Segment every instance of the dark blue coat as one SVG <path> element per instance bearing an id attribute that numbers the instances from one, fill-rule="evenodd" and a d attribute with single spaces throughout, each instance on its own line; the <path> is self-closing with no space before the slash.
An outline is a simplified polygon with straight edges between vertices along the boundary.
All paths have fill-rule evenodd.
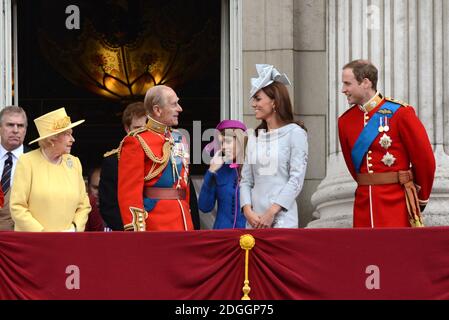
<path id="1" fill-rule="evenodd" d="M 216 173 L 212 173 L 208 170 L 205 175 L 198 202 L 198 207 L 202 212 L 207 213 L 213 210 L 217 201 L 217 214 L 213 229 L 245 228 L 246 224 L 246 220 L 240 209 L 239 185 L 238 169 L 234 168 L 230 168 L 229 164 L 224 164 Z"/>

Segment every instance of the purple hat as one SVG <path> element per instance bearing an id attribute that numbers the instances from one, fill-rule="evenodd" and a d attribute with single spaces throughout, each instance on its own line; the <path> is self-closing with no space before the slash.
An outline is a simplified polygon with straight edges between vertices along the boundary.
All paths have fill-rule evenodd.
<path id="1" fill-rule="evenodd" d="M 223 120 L 216 126 L 216 130 L 221 131 L 227 129 L 240 129 L 246 132 L 247 128 L 244 123 L 238 120 Z M 213 141 L 206 145 L 205 150 L 210 153 L 211 152 L 218 149 L 219 147 L 217 140 L 218 142 L 218 137 L 215 137 Z"/>
<path id="2" fill-rule="evenodd" d="M 242 129 L 240 130 L 246 131 L 247 129 L 244 123 L 238 120 L 223 120 L 217 125 L 216 129 L 220 131 L 224 130 L 225 129 Z"/>

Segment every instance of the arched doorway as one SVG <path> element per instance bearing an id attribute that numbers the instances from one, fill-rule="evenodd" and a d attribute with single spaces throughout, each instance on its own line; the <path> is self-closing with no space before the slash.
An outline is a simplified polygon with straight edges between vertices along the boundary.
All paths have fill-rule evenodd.
<path id="1" fill-rule="evenodd" d="M 97 1 L 37 0 L 32 2 L 17 1 L 17 23 L 19 104 L 26 109 L 30 120 L 53 109 L 64 106 L 73 120 L 86 119 L 86 123 L 75 131 L 76 143 L 72 152 L 79 157 L 87 169 L 98 164 L 103 153 L 117 146 L 124 134 L 120 120 L 121 113 L 128 103 L 142 99 L 146 89 L 155 84 L 165 84 L 175 87 L 184 110 L 180 120 L 180 127 L 192 133 L 193 121 L 201 121 L 202 130 L 212 127 L 220 120 L 221 18 L 221 3 L 217 1 L 201 0 L 193 2 L 178 0 L 103 0 Z M 66 9 L 75 5 L 79 10 L 80 24 L 78 29 L 67 28 L 67 21 L 74 12 Z M 37 134 L 34 125 L 30 123 L 26 141 L 32 140 Z M 204 167 L 194 165 L 191 172 L 196 175 L 204 171 Z"/>

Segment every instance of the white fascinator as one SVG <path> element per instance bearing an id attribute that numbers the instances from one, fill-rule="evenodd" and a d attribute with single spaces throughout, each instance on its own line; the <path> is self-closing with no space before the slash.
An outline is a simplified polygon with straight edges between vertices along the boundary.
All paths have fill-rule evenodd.
<path id="1" fill-rule="evenodd" d="M 286 85 L 292 85 L 286 74 L 281 74 L 273 65 L 265 64 L 256 64 L 256 69 L 258 74 L 258 78 L 251 78 L 251 83 L 252 87 L 250 93 L 250 99 L 255 95 L 257 91 L 269 85 L 275 81 L 280 82 Z"/>

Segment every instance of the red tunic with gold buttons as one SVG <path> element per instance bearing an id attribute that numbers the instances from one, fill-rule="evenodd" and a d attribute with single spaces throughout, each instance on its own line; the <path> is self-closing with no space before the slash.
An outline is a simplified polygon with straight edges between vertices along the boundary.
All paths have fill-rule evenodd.
<path id="1" fill-rule="evenodd" d="M 418 196 L 420 205 L 425 205 L 429 198 L 433 184 L 435 169 L 435 157 L 427 134 L 423 125 L 416 115 L 414 109 L 406 104 L 400 103 L 400 106 L 392 118 L 379 124 L 390 129 L 386 132 L 380 132 L 372 143 L 367 153 L 363 158 L 359 173 L 373 173 L 396 172 L 400 170 L 412 170 L 415 184 L 419 186 Z M 392 184 L 365 186 L 358 186 L 355 193 L 354 214 L 353 227 L 410 227 L 406 202 L 403 187 L 398 183 Z M 356 180 L 356 170 L 352 161 L 351 152 L 356 141 L 367 122 L 382 106 L 387 101 L 379 93 L 370 100 L 369 107 L 353 106 L 338 119 L 339 138 L 344 158 L 351 174 Z M 393 102 L 398 103 L 398 101 L 388 99 Z"/>
<path id="2" fill-rule="evenodd" d="M 193 230 L 189 204 L 188 167 L 188 153 L 186 149 L 185 139 L 179 134 L 175 134 L 172 130 L 157 122 L 159 130 L 151 130 L 148 123 L 146 128 L 131 132 L 123 141 L 119 152 L 118 187 L 118 200 L 125 231 L 174 230 Z M 184 189 L 186 195 L 185 199 L 153 199 L 144 197 L 144 190 L 148 187 Z M 161 161 L 164 157 L 164 146 L 167 143 L 165 151 L 168 161 Z M 165 162 L 166 164 L 164 170 L 157 174 Z M 154 172 L 158 175 L 148 179 Z M 172 165 L 176 161 L 176 166 Z"/>

